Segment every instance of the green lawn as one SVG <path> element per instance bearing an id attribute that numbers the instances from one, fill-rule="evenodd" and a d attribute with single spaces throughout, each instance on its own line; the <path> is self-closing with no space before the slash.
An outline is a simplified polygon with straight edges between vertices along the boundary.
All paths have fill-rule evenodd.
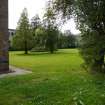
<path id="1" fill-rule="evenodd" d="M 28 74 L 23 76 L 9 77 L 3 78 L 5 79 L 0 79 L 0 105 L 105 105 L 105 76 L 101 74 L 91 74 L 89 73 L 80 66 L 83 62 L 83 61 L 78 52 L 78 50 L 68 49 L 64 50 L 60 50 L 56 53 L 55 54 L 41 53 L 31 53 L 28 55 L 24 55 L 23 52 L 10 52 L 10 64 L 21 68 L 24 68 L 33 72 L 32 74 Z"/>

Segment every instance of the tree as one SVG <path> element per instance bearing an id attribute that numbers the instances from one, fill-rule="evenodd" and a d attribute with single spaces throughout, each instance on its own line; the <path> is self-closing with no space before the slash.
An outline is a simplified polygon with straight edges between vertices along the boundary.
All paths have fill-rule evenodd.
<path id="1" fill-rule="evenodd" d="M 66 31 L 63 33 L 60 32 L 58 39 L 58 48 L 76 48 L 77 46 L 77 40 L 76 36 L 72 34 L 68 29 L 67 31 Z"/>
<path id="2" fill-rule="evenodd" d="M 71 14 L 75 19 L 76 23 L 77 21 L 77 26 L 78 28 L 81 32 L 81 38 L 82 36 L 81 45 L 81 53 L 85 61 L 86 65 L 92 69 L 92 70 L 101 71 L 101 72 L 104 71 L 105 73 L 105 64 L 104 60 L 105 50 L 105 17 L 104 19 L 105 14 L 104 9 L 105 11 L 105 1 L 103 0 L 55 0 L 54 2 L 54 6 L 59 13 L 60 13 L 66 18 L 70 18 Z"/>
<path id="3" fill-rule="evenodd" d="M 33 45 L 33 39 L 32 30 L 29 23 L 27 9 L 25 8 L 22 13 L 19 21 L 18 24 L 16 31 L 16 34 L 13 39 L 13 45 L 15 48 L 22 49 L 26 52 L 24 53 L 27 54 L 29 49 L 31 49 Z"/>
<path id="4" fill-rule="evenodd" d="M 35 51 L 46 51 L 46 43 L 47 37 L 45 28 L 41 27 L 40 27 L 35 30 L 35 34 L 34 38 L 35 46 L 33 49 Z"/>
<path id="5" fill-rule="evenodd" d="M 41 26 L 41 21 L 38 14 L 37 14 L 31 19 L 31 23 L 32 27 L 34 30 Z"/>
<path id="6" fill-rule="evenodd" d="M 58 36 L 57 38 L 58 32 L 56 29 L 53 29 L 49 28 L 51 29 L 47 29 L 47 34 L 46 47 L 50 52 L 51 53 L 55 53 L 53 52 L 57 50 L 57 42 Z"/>
<path id="7" fill-rule="evenodd" d="M 75 48 L 76 46 L 76 36 L 73 35 L 70 31 L 71 30 L 67 30 L 65 33 L 67 45 L 67 48 Z"/>
<path id="8" fill-rule="evenodd" d="M 40 34 L 40 32 L 38 30 L 38 33 L 37 33 L 37 29 L 40 30 L 42 32 L 43 29 L 42 28 L 42 24 L 38 14 L 37 14 L 31 19 L 32 33 L 34 37 L 34 48 L 31 50 L 36 50 L 37 48 L 37 50 L 44 47 L 40 46 L 40 48 L 38 48 L 38 44 L 40 44 L 36 42 L 38 42 L 37 39 L 38 41 L 38 36 L 40 37 L 39 33 Z M 37 34 L 38 34 L 39 35 L 35 35 Z M 41 36 L 42 34 L 41 32 Z"/>
<path id="9" fill-rule="evenodd" d="M 61 48 L 66 48 L 65 45 L 65 39 L 66 41 L 64 33 L 60 32 L 59 31 L 58 40 L 58 45 L 57 43 L 58 48 L 63 49 Z"/>
<path id="10" fill-rule="evenodd" d="M 43 22 L 45 29 L 46 27 L 47 37 L 46 44 L 46 48 L 52 53 L 57 49 L 57 45 L 58 33 L 58 26 L 57 28 L 55 13 L 54 15 L 53 9 L 50 4 L 50 3 L 49 1 L 47 8 L 46 9 L 46 13 L 44 14 L 44 18 Z"/>
<path id="11" fill-rule="evenodd" d="M 31 20 L 31 24 L 32 28 L 33 36 L 35 36 L 35 32 L 37 28 L 41 27 L 41 21 L 38 14 L 36 14 Z"/>

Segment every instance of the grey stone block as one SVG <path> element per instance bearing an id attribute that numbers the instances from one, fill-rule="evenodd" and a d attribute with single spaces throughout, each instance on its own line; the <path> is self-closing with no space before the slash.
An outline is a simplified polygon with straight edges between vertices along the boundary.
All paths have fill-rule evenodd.
<path id="1" fill-rule="evenodd" d="M 8 41 L 8 36 L 9 38 L 8 31 L 8 0 L 0 0 L 0 73 L 3 72 L 8 72 L 9 70 L 9 62 L 8 58 L 9 60 L 8 49 L 8 44 L 9 46 Z"/>

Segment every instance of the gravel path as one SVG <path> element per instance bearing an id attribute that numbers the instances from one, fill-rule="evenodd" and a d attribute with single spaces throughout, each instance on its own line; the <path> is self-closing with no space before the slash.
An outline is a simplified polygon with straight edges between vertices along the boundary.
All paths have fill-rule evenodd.
<path id="1" fill-rule="evenodd" d="M 10 69 L 12 72 L 5 74 L 0 74 L 0 78 L 4 78 L 5 77 L 10 76 L 23 75 L 28 74 L 33 72 L 23 69 L 12 66 L 10 66 Z"/>

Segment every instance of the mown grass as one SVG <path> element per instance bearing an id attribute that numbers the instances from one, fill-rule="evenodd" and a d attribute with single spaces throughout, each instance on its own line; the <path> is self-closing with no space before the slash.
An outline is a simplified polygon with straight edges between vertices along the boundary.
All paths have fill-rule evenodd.
<path id="1" fill-rule="evenodd" d="M 24 55 L 23 52 L 10 52 L 10 64 L 17 67 L 24 68 L 33 72 L 32 74 L 29 74 L 21 76 L 12 77 L 8 77 L 1 79 L 0 80 L 0 105 L 105 105 L 105 75 L 101 74 L 91 74 L 89 73 L 80 66 L 84 62 L 76 49 L 67 49 L 65 50 L 60 50 L 56 53 L 55 54 L 43 53 L 29 53 L 29 55 Z"/>

